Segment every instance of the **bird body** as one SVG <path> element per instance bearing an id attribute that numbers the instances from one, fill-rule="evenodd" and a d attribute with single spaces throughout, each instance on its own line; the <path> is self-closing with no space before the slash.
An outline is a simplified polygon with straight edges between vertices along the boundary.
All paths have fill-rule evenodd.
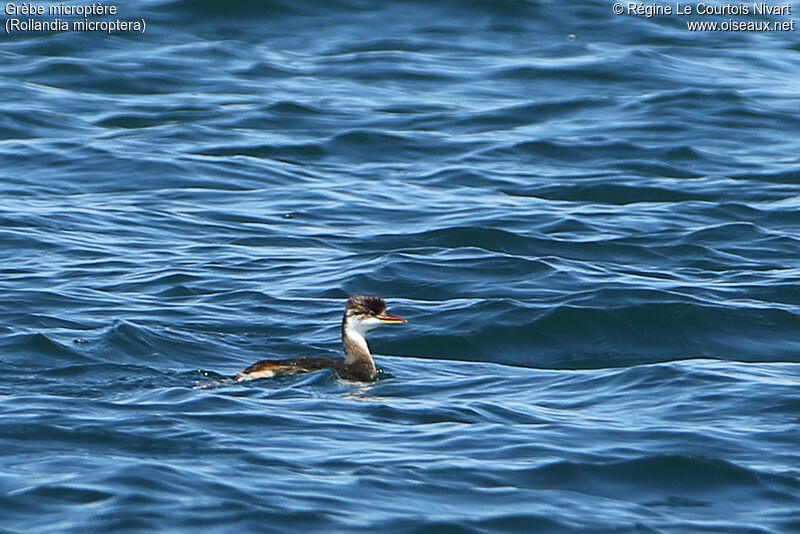
<path id="1" fill-rule="evenodd" d="M 243 381 L 285 375 L 292 375 L 312 372 L 324 369 L 332 369 L 341 379 L 357 381 L 375 381 L 377 370 L 366 340 L 366 332 L 385 324 L 405 324 L 407 320 L 386 313 L 386 304 L 382 298 L 359 295 L 349 296 L 342 321 L 342 342 L 345 355 L 345 360 L 322 357 L 315 357 L 274 360 L 261 360 L 248 367 L 234 376 L 235 381 Z"/>

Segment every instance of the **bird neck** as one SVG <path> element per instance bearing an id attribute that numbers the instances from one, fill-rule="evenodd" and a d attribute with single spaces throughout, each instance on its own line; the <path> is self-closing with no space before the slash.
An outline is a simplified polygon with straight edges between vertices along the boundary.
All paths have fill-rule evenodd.
<path id="1" fill-rule="evenodd" d="M 368 374 L 373 377 L 376 373 L 376 368 L 364 334 L 347 321 L 345 319 L 342 326 L 342 340 L 345 357 L 345 365 L 349 367 L 364 367 Z"/>

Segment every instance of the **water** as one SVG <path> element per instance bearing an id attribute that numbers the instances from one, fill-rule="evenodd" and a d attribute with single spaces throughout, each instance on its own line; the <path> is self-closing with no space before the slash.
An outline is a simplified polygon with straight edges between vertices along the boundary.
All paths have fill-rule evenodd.
<path id="1" fill-rule="evenodd" d="M 800 533 L 800 235 L 799 48 L 796 33 L 688 32 L 684 17 L 615 16 L 605 2 L 362 2 L 143 0 L 121 3 L 117 18 L 146 20 L 145 34 L 33 33 L 2 36 L 0 149 L 0 533 L 27 532 L 443 532 Z M 370 341 L 384 379 L 372 384 L 344 383 L 326 372 L 235 385 L 223 379 L 258 359 L 340 354 L 338 321 L 350 293 L 380 294 L 410 324 L 373 331 Z"/>

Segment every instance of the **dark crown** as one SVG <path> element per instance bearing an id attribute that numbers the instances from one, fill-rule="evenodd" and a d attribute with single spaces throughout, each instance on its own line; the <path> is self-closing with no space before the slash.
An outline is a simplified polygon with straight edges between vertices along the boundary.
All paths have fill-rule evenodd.
<path id="1" fill-rule="evenodd" d="M 348 298 L 346 309 L 348 311 L 352 311 L 357 314 L 381 315 L 385 313 L 386 309 L 385 301 L 381 297 L 376 297 L 360 295 L 353 295 Z"/>

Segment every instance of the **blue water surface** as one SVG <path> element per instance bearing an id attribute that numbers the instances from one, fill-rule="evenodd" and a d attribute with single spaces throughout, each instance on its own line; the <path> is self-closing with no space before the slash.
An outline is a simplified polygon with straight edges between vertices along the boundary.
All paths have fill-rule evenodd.
<path id="1" fill-rule="evenodd" d="M 110 20 L 145 20 L 145 33 L 37 32 L 2 34 L 0 42 L 0 533 L 57 532 L 705 533 L 800 533 L 800 49 L 797 32 L 688 32 L 684 16 L 616 16 L 610 2 L 496 1 L 130 0 Z M 258 359 L 340 355 L 340 321 L 346 296 L 357 293 L 383 296 L 408 325 L 375 330 L 370 339 L 383 379 L 371 384 L 347 383 L 326 372 L 238 384 L 225 379 Z M 701 20 L 793 20 L 791 15 L 764 18 L 751 15 Z"/>

